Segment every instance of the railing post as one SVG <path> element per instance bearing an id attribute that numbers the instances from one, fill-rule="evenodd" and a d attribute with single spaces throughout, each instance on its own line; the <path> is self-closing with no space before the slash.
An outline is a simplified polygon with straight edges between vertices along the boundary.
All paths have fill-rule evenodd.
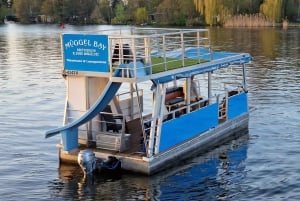
<path id="1" fill-rule="evenodd" d="M 132 45 L 133 53 L 132 51 L 133 55 L 133 66 L 134 70 L 133 68 L 134 76 L 133 75 L 134 78 L 137 77 L 137 72 L 136 57 L 136 52 L 135 39 L 136 38 L 132 37 Z M 129 75 L 128 75 L 129 77 L 131 76 Z"/>
<path id="2" fill-rule="evenodd" d="M 149 141 L 147 152 L 147 157 L 152 157 L 154 153 L 158 153 L 159 151 L 159 141 L 161 128 L 164 114 L 164 108 L 161 108 L 165 106 L 165 105 L 161 103 L 164 101 L 165 95 L 165 84 L 160 84 L 158 83 L 154 90 L 154 99 L 152 113 L 152 119 L 150 132 Z"/>
<path id="3" fill-rule="evenodd" d="M 190 98 L 191 92 L 190 94 L 191 90 L 191 81 L 192 83 L 191 77 L 187 77 L 189 78 L 186 78 L 186 93 L 185 91 L 186 95 L 186 100 L 187 98 L 186 102 L 187 108 L 187 113 L 191 112 L 190 111 L 190 104 L 191 100 Z"/>
<path id="4" fill-rule="evenodd" d="M 182 67 L 186 66 L 185 65 L 185 61 L 184 60 L 185 56 L 185 52 L 184 39 L 184 34 L 182 31 L 180 35 L 181 35 L 181 42 L 182 56 Z"/>
<path id="5" fill-rule="evenodd" d="M 225 118 L 227 122 L 228 119 L 228 89 L 224 90 L 226 91 L 225 98 Z"/>
<path id="6" fill-rule="evenodd" d="M 201 32 L 197 31 L 197 53 L 198 63 L 200 64 L 201 63 L 200 52 L 200 33 Z"/>
<path id="7" fill-rule="evenodd" d="M 246 73 L 246 66 L 244 63 L 242 69 L 243 67 L 243 85 L 244 91 L 245 91 L 249 90 L 247 88 Z"/>
<path id="8" fill-rule="evenodd" d="M 210 42 L 210 33 L 207 29 L 207 36 L 208 34 L 207 39 L 208 37 L 208 41 L 209 45 L 208 43 L 208 48 L 210 52 L 210 58 L 211 62 L 214 58 L 213 57 L 213 53 Z"/>
<path id="9" fill-rule="evenodd" d="M 212 72 L 208 72 L 208 99 L 209 105 L 211 103 L 212 93 L 211 77 Z"/>
<path id="10" fill-rule="evenodd" d="M 112 65 L 112 60 L 113 54 L 112 56 L 113 46 L 112 48 L 113 44 L 113 40 L 111 39 L 109 39 L 109 53 L 108 51 L 109 57 L 109 70 L 110 78 L 112 76 L 113 68 L 112 69 L 113 63 Z"/>
<path id="11" fill-rule="evenodd" d="M 166 53 L 166 42 L 165 35 L 163 35 L 163 52 L 164 66 L 164 67 L 165 72 L 167 70 L 167 66 Z"/>
<path id="12" fill-rule="evenodd" d="M 150 42 L 150 38 L 144 38 L 144 43 L 145 59 L 145 64 L 144 68 L 148 68 L 149 66 L 149 74 L 152 74 L 152 70 L 151 57 Z M 145 71 L 147 70 L 145 69 L 144 69 Z"/>
<path id="13" fill-rule="evenodd" d="M 155 140 L 154 153 L 157 154 L 159 153 L 160 140 L 162 127 L 162 124 L 165 112 L 165 104 L 163 104 L 164 100 L 165 100 L 166 88 L 165 84 L 161 84 L 160 87 L 161 87 L 160 92 L 160 99 L 159 116 L 157 126 L 155 137 Z"/>

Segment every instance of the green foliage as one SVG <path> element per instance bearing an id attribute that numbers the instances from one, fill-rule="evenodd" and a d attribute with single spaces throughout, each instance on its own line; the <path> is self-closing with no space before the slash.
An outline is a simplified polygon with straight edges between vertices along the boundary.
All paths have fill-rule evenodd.
<path id="1" fill-rule="evenodd" d="M 232 0 L 194 0 L 194 3 L 197 10 L 201 15 L 205 16 L 206 23 L 211 25 L 220 23 L 223 24 L 225 20 L 233 15 L 246 14 L 255 14 L 259 12 L 265 15 L 267 19 L 273 22 L 280 22 L 282 18 L 283 10 L 283 2 L 288 2 L 288 0 L 238 0 L 240 1 Z"/>
<path id="2" fill-rule="evenodd" d="M 268 19 L 273 22 L 280 22 L 282 18 L 283 10 L 283 0 L 265 0 L 263 4 L 260 6 L 260 10 L 267 18 Z"/>
<path id="3" fill-rule="evenodd" d="M 157 15 L 155 16 L 157 20 L 158 21 L 162 24 L 171 25 L 187 25 L 189 21 L 197 16 L 198 16 L 194 5 L 193 4 L 193 0 L 184 0 L 186 1 L 178 0 L 164 0 L 159 5 L 157 9 Z"/>
<path id="4" fill-rule="evenodd" d="M 286 16 L 290 19 L 300 19 L 300 0 L 129 0 L 125 1 L 121 0 L 13 0 L 13 11 L 10 10 L 10 13 L 15 13 L 22 23 L 31 23 L 36 16 L 43 15 L 52 22 L 57 23 L 61 22 L 81 24 L 86 23 L 111 23 L 118 24 L 131 23 L 135 24 L 148 23 L 156 23 L 162 25 L 185 25 L 202 24 L 202 21 L 209 25 L 222 24 L 229 18 L 233 16 L 240 15 L 262 13 L 270 21 L 275 22 L 279 22 Z M 0 7 L 1 11 L 0 18 L 7 12 L 8 0 L 0 0 Z"/>
<path id="5" fill-rule="evenodd" d="M 21 23 L 29 23 L 30 21 L 30 20 L 29 16 L 31 11 L 30 10 L 30 0 L 15 0 L 13 6 L 14 9 L 18 18 L 19 18 Z"/>
<path id="6" fill-rule="evenodd" d="M 63 6 L 61 2 L 62 1 L 56 0 L 45 0 L 42 4 L 40 14 L 47 16 L 46 22 L 60 22 L 63 21 L 63 14 L 62 8 L 63 10 Z M 48 20 L 49 17 L 49 21 Z"/>
<path id="7" fill-rule="evenodd" d="M 235 14 L 252 14 L 259 13 L 260 3 L 261 5 L 262 0 L 242 0 L 237 3 L 239 4 L 235 4 L 235 10 L 236 10 Z"/>
<path id="8" fill-rule="evenodd" d="M 11 8 L 13 3 L 13 0 L 0 0 L 0 8 Z"/>
<path id="9" fill-rule="evenodd" d="M 1 6 L 1 3 L 0 6 L 0 24 L 4 22 L 4 20 L 5 16 L 11 13 L 11 9 L 8 8 L 4 6 Z"/>
<path id="10" fill-rule="evenodd" d="M 124 24 L 126 21 L 125 12 L 125 8 L 122 2 L 121 2 L 117 4 L 116 7 L 115 12 L 115 16 L 112 20 L 112 24 Z"/>
<path id="11" fill-rule="evenodd" d="M 98 0 L 97 3 L 97 5 L 94 10 L 92 15 L 93 15 L 94 22 L 95 21 L 100 22 L 108 24 L 111 23 L 111 20 L 114 16 L 112 10 L 113 12 L 113 8 L 110 5 L 110 4 L 109 0 Z"/>
<path id="12" fill-rule="evenodd" d="M 284 12 L 283 16 L 287 16 L 288 18 L 288 19 L 296 21 L 296 20 L 299 21 L 300 19 L 300 0 L 291 0 L 287 1 L 284 1 Z"/>
<path id="13" fill-rule="evenodd" d="M 138 8 L 135 13 L 135 15 L 136 23 L 141 24 L 145 23 L 147 20 L 147 15 L 148 17 L 147 12 L 147 11 L 145 7 L 140 7 L 142 8 Z"/>

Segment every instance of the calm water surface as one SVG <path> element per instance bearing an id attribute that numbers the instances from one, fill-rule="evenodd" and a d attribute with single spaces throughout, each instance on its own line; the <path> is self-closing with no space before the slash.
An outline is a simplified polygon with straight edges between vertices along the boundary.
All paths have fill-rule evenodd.
<path id="1" fill-rule="evenodd" d="M 60 141 L 59 136 L 45 140 L 44 131 L 62 125 L 65 95 L 65 85 L 60 73 L 61 68 L 60 33 L 72 31 L 95 31 L 108 27 L 100 26 L 88 26 L 76 27 L 68 26 L 63 31 L 57 26 L 32 25 L 28 26 L 15 25 L 11 26 L 1 25 L 0 30 L 0 169 L 0 200 L 273 200 L 300 200 L 300 75 L 300 29 L 283 30 L 274 28 L 258 29 L 231 29 L 215 28 L 211 30 L 212 44 L 215 50 L 250 52 L 255 59 L 248 67 L 249 102 L 257 108 L 250 116 L 249 135 L 230 142 L 203 155 L 187 161 L 180 166 L 161 173 L 150 178 L 138 175 L 126 174 L 109 176 L 103 175 L 83 181 L 80 169 L 59 165 L 56 144 Z M 224 152 L 228 154 L 228 159 L 220 159 L 219 155 Z"/>

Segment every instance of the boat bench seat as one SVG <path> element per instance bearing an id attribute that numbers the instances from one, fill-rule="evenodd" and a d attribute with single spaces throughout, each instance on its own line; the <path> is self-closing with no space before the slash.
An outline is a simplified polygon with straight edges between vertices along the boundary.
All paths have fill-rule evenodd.
<path id="1" fill-rule="evenodd" d="M 178 103 L 184 101 L 184 98 L 183 87 L 171 87 L 166 89 L 165 102 L 166 105 L 173 105 Z"/>
<path id="2" fill-rule="evenodd" d="M 184 101 L 184 97 L 176 97 L 176 98 L 169 101 L 168 104 L 169 105 L 173 105 Z"/>

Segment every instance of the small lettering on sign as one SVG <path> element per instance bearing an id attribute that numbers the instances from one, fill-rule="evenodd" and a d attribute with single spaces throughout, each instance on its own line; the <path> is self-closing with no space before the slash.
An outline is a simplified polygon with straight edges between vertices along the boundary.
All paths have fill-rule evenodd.
<path id="1" fill-rule="evenodd" d="M 78 75 L 78 71 L 68 70 L 63 70 L 62 73 L 62 75 Z"/>

